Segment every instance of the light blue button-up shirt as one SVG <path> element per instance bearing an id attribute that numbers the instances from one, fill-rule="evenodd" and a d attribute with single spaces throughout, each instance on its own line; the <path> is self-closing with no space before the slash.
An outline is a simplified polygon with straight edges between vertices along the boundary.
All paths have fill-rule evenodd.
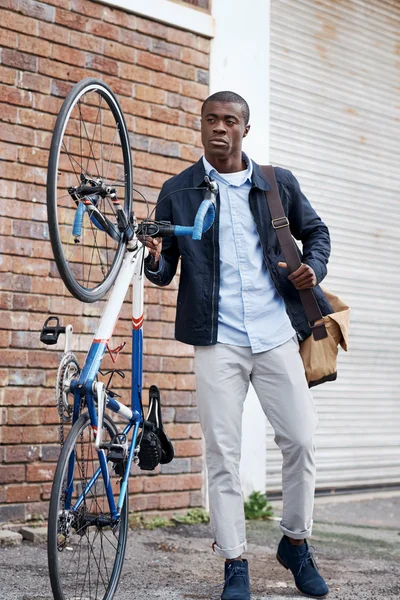
<path id="1" fill-rule="evenodd" d="M 246 170 L 237 173 L 221 174 L 203 157 L 204 166 L 207 174 L 219 184 L 220 210 L 219 244 L 220 250 L 220 281 L 218 327 L 218 342 L 240 346 L 251 347 L 253 353 L 267 351 L 288 341 L 295 333 L 285 309 L 284 301 L 277 291 L 264 261 L 262 247 L 249 204 L 249 196 L 253 166 L 248 156 L 242 155 L 248 166 Z"/>

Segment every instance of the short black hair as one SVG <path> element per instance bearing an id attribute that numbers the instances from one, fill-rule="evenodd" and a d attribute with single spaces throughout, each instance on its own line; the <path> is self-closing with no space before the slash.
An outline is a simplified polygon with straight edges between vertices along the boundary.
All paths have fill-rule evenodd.
<path id="1" fill-rule="evenodd" d="M 206 104 L 210 102 L 227 102 L 240 104 L 242 108 L 242 114 L 246 125 L 248 124 L 250 117 L 250 111 L 249 106 L 245 99 L 238 94 L 234 92 L 230 91 L 221 91 L 213 94 L 208 97 L 203 103 L 201 111 L 201 114 L 203 114 Z"/>

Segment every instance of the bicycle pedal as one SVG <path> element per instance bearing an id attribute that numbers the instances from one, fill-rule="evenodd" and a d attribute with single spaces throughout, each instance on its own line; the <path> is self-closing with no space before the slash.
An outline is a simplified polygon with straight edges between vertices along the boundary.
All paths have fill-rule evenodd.
<path id="1" fill-rule="evenodd" d="M 128 451 L 127 444 L 121 444 L 111 443 L 109 444 L 102 444 L 101 448 L 108 450 L 107 455 L 108 460 L 114 463 L 114 464 L 118 464 L 122 463 L 126 460 L 128 455 Z"/>
<path id="2" fill-rule="evenodd" d="M 47 345 L 54 345 L 57 343 L 59 335 L 66 332 L 66 328 L 59 325 L 59 318 L 56 316 L 49 316 L 46 320 L 43 326 L 40 336 L 40 341 Z M 55 320 L 55 325 L 50 325 L 48 324 Z"/>

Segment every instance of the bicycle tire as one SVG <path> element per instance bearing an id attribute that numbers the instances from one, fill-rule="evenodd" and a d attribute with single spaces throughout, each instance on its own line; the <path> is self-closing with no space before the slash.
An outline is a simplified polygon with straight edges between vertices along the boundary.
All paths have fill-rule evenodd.
<path id="1" fill-rule="evenodd" d="M 112 541 L 117 540 L 115 547 L 107 535 L 110 531 L 98 526 L 79 527 L 74 531 L 71 525 L 69 536 L 62 534 L 63 497 L 65 486 L 65 478 L 68 471 L 70 456 L 76 447 L 76 457 L 86 429 L 88 433 L 90 447 L 94 449 L 93 438 L 89 414 L 86 412 L 81 415 L 71 429 L 63 447 L 58 461 L 51 493 L 48 522 L 48 563 L 51 586 L 55 600 L 69 600 L 76 597 L 83 598 L 88 597 L 92 600 L 111 600 L 117 588 L 124 560 L 128 527 L 128 491 L 122 508 L 117 538 L 114 531 Z M 97 509 L 102 516 L 106 515 L 100 509 L 100 497 L 92 498 L 103 484 L 101 475 L 79 508 L 80 515 L 74 523 L 79 523 L 79 517 L 91 514 L 89 510 Z M 109 416 L 105 414 L 104 423 L 105 432 L 112 438 L 117 434 L 117 428 Z M 115 549 L 115 557 L 112 565 L 106 565 L 105 554 L 110 547 L 112 554 Z M 79 481 L 74 478 L 73 486 L 76 494 L 80 494 Z M 93 547 L 96 541 L 100 539 L 100 548 L 99 561 L 96 560 L 97 547 Z M 82 574 L 75 567 L 79 569 L 81 556 L 83 561 Z M 83 474 L 83 479 L 87 481 L 90 475 Z M 102 564 L 104 568 L 104 574 L 99 573 Z M 89 564 L 84 563 L 86 556 Z M 95 591 L 91 588 L 92 580 Z M 79 597 L 76 593 L 79 588 Z M 90 536 L 93 541 L 92 546 Z"/>
<path id="2" fill-rule="evenodd" d="M 132 160 L 129 136 L 124 116 L 118 100 L 109 86 L 100 80 L 93 78 L 86 78 L 77 83 L 71 90 L 65 99 L 57 118 L 49 153 L 47 184 L 47 206 L 49 235 L 58 272 L 67 288 L 74 297 L 83 302 L 94 302 L 103 298 L 115 280 L 121 266 L 126 246 L 123 235 L 117 241 L 108 236 L 93 216 L 89 219 L 84 210 L 79 210 L 79 219 L 86 219 L 87 227 L 82 230 L 91 238 L 87 243 L 87 252 L 92 254 L 93 265 L 84 258 L 85 242 L 81 245 L 82 253 L 81 261 L 75 257 L 77 244 L 82 242 L 74 233 L 74 216 L 78 211 L 68 191 L 71 187 L 67 182 L 83 185 L 82 178 L 98 178 L 106 188 L 110 167 L 122 169 L 122 179 L 113 184 L 124 189 L 124 212 L 128 218 L 132 207 L 133 183 Z M 115 139 L 118 143 L 103 143 L 103 123 L 97 123 L 98 115 L 102 118 L 105 113 L 107 125 L 104 129 L 107 139 L 110 135 L 109 120 L 114 120 Z M 95 123 L 83 118 L 84 111 L 88 112 L 98 110 Z M 116 208 L 108 197 L 103 204 L 116 217 Z M 107 150 L 110 155 L 106 174 L 104 171 L 104 154 Z M 93 99 L 98 99 L 99 105 L 93 107 Z M 108 250 L 108 243 L 117 247 Z M 118 152 L 117 158 L 112 156 L 114 150 Z M 101 156 L 97 159 L 96 152 L 100 152 Z M 61 187 L 62 197 L 57 193 Z M 79 208 L 85 208 L 80 201 Z M 101 244 L 96 241 L 100 235 Z M 69 235 L 71 240 L 63 240 Z"/>

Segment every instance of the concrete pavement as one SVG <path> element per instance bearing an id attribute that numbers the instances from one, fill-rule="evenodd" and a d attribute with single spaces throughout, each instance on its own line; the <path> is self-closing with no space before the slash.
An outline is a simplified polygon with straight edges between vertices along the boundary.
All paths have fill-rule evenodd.
<path id="1" fill-rule="evenodd" d="M 318 498 L 316 502 L 314 528 L 312 542 L 316 547 L 319 567 L 330 587 L 330 600 L 392 600 L 400 598 L 400 491 Z M 217 586 L 222 582 L 223 560 L 213 555 L 210 548 L 212 541 L 208 526 L 180 526 L 173 528 L 133 531 L 129 535 L 127 552 L 121 581 L 114 600 L 133 600 L 145 598 L 151 600 L 218 599 L 222 588 Z M 250 565 L 252 600 L 296 600 L 300 598 L 294 587 L 291 575 L 279 565 L 275 558 L 276 546 L 281 536 L 276 521 L 247 523 L 249 547 L 246 555 Z M 47 572 L 46 546 L 24 542 L 18 547 L 0 548 L 0 600 L 52 600 Z M 280 503 L 274 502 L 275 514 L 279 519 Z"/>

